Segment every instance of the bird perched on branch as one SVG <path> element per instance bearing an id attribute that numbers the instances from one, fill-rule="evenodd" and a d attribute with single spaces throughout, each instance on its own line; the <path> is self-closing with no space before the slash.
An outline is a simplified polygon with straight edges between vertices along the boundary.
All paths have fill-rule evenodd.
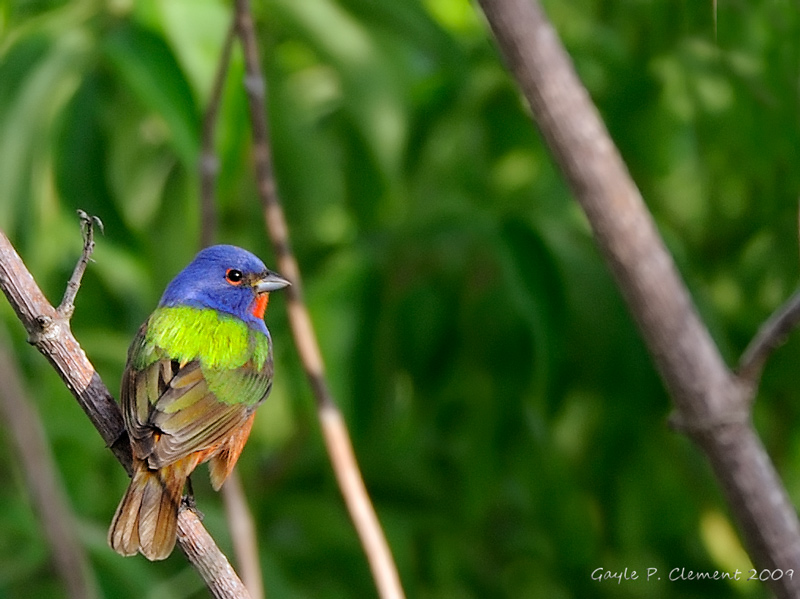
<path id="1" fill-rule="evenodd" d="M 109 546 L 125 557 L 140 552 L 150 560 L 165 559 L 172 551 L 176 541 L 177 515 L 187 478 L 198 465 L 209 460 L 212 487 L 218 491 L 233 468 L 250 433 L 256 408 L 270 394 L 273 372 L 272 341 L 263 319 L 271 292 L 287 286 L 290 282 L 268 269 L 256 256 L 236 246 L 222 245 L 205 248 L 167 287 L 157 307 L 140 329 L 130 347 L 121 387 L 121 405 L 133 455 L 133 477 L 111 523 L 108 535 Z"/>

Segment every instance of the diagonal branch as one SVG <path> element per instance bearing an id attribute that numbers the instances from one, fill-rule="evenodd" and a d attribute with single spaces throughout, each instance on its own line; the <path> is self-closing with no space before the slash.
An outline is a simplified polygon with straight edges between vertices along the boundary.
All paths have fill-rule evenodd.
<path id="1" fill-rule="evenodd" d="M 530 106 L 542 134 L 590 222 L 597 243 L 613 273 L 676 406 L 682 424 L 708 456 L 738 522 L 753 561 L 761 568 L 785 572 L 800 569 L 800 523 L 778 476 L 751 423 L 748 410 L 753 389 L 728 370 L 701 319 L 640 195 L 557 35 L 536 0 L 479 0 L 499 47 Z M 800 578 L 784 577 L 769 584 L 778 597 L 800 596 Z"/>
<path id="2" fill-rule="evenodd" d="M 131 470 L 130 447 L 119 408 L 110 393 L 97 374 L 70 330 L 69 321 L 57 312 L 45 297 L 6 236 L 0 231 L 0 287 L 28 333 L 28 341 L 38 349 L 52 365 L 88 416 L 106 444 L 130 474 Z"/>
<path id="3" fill-rule="evenodd" d="M 277 258 L 279 270 L 293 285 L 287 289 L 289 317 L 299 355 L 316 399 L 321 426 L 326 445 L 339 486 L 364 549 L 375 581 L 382 599 L 402 599 L 404 594 L 389 547 L 366 489 L 354 453 L 350 437 L 343 418 L 328 388 L 321 354 L 308 310 L 303 300 L 302 283 L 299 266 L 291 248 L 286 220 L 279 200 L 272 162 L 266 114 L 266 84 L 261 71 L 258 46 L 250 8 L 249 0 L 235 0 L 238 33 L 243 46 L 245 61 L 245 85 L 250 109 L 256 179 L 268 229 Z"/>
<path id="4" fill-rule="evenodd" d="M 47 300 L 4 233 L 0 230 L 0 287 L 28 333 L 30 342 L 44 355 L 76 398 L 107 445 L 130 475 L 131 459 L 130 447 L 119 408 L 70 330 L 68 319 L 61 315 Z M 213 596 L 218 599 L 249 599 L 247 591 L 220 550 L 202 525 L 196 513 L 190 510 L 180 510 L 178 518 L 178 544 L 206 583 Z M 85 251 L 82 259 L 89 261 Z"/>
<path id="5" fill-rule="evenodd" d="M 235 467 L 225 482 L 221 490 L 226 518 L 232 541 L 235 560 L 242 579 L 252 599 L 264 599 L 265 595 L 262 570 L 259 558 L 257 529 L 253 515 L 247 500 L 238 467 Z"/>
<path id="6" fill-rule="evenodd" d="M 779 346 L 783 344 L 791 331 L 800 324 L 800 291 L 796 291 L 784 304 L 780 306 L 760 328 L 742 355 L 737 369 L 737 373 L 741 379 L 755 388 L 759 381 L 764 368 L 769 357 Z"/>
<path id="7" fill-rule="evenodd" d="M 203 120 L 202 148 L 199 169 L 201 185 L 201 219 L 200 246 L 204 248 L 212 244 L 216 235 L 217 224 L 215 200 L 215 187 L 219 166 L 219 160 L 215 150 L 214 141 L 217 119 L 222 99 L 222 93 L 231 58 L 233 44 L 236 39 L 236 21 L 234 17 L 229 26 L 220 56 L 214 82 Z M 244 492 L 238 467 L 234 467 L 221 490 L 229 530 L 230 530 L 235 558 L 243 581 L 253 599 L 263 599 L 264 594 L 263 576 L 259 559 L 256 525 Z"/>

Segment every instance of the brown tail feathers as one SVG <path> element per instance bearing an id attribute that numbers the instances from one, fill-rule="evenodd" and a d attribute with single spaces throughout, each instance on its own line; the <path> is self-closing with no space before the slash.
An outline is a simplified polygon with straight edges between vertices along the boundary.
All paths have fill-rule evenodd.
<path id="1" fill-rule="evenodd" d="M 163 560 L 170 555 L 176 542 L 177 516 L 184 485 L 188 474 L 180 463 L 153 470 L 149 469 L 144 461 L 134 458 L 134 470 L 131 482 L 117 509 L 108 533 L 108 542 L 111 548 L 123 556 L 130 556 L 140 552 L 149 560 Z"/>

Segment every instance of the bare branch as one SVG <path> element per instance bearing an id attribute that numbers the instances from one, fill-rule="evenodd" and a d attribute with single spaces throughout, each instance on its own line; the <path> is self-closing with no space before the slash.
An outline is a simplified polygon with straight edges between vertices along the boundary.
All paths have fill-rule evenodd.
<path id="1" fill-rule="evenodd" d="M 761 327 L 741 357 L 737 371 L 739 376 L 753 385 L 757 384 L 767 360 L 774 350 L 785 342 L 788 335 L 800 322 L 800 291 L 794 294 L 780 307 L 774 313 Z"/>
<path id="2" fill-rule="evenodd" d="M 287 224 L 278 196 L 272 163 L 266 115 L 266 83 L 262 75 L 256 36 L 248 0 L 236 0 L 237 28 L 243 47 L 245 59 L 245 88 L 247 93 L 252 123 L 256 179 L 265 215 L 266 224 L 275 250 L 279 270 L 293 285 L 287 289 L 289 319 L 300 358 L 316 398 L 318 413 L 332 465 L 351 517 L 364 549 L 380 595 L 384 599 L 401 599 L 404 594 L 388 544 L 363 482 L 352 448 L 350 437 L 340 412 L 328 390 L 321 353 L 309 314 L 303 299 L 302 281 L 298 264 L 290 245 Z"/>
<path id="3" fill-rule="evenodd" d="M 800 291 L 796 291 L 783 305 L 779 307 L 759 329 L 756 335 L 750 343 L 741 357 L 737 371 L 738 376 L 745 382 L 756 388 L 767 361 L 774 350 L 784 343 L 789 334 L 800 322 Z M 800 232 L 800 220 L 797 225 Z M 798 218 L 800 219 L 800 211 L 798 211 Z"/>
<path id="4" fill-rule="evenodd" d="M 90 599 L 98 596 L 97 589 L 85 551 L 77 536 L 75 517 L 70 508 L 68 499 L 53 461 L 53 457 L 38 412 L 25 391 L 18 368 L 4 345 L 0 343 L 0 406 L 4 422 L 16 445 L 21 464 L 33 502 L 42 520 L 42 529 L 51 546 L 56 570 L 64 581 L 68 596 L 74 599 Z"/>
<path id="5" fill-rule="evenodd" d="M 216 123 L 236 32 L 236 22 L 234 18 L 226 34 L 210 96 L 203 121 L 202 134 L 202 146 L 199 165 L 201 197 L 201 247 L 212 245 L 216 231 L 216 210 L 214 198 L 216 178 L 219 168 L 219 161 L 215 151 L 214 138 Z"/>
<path id="6" fill-rule="evenodd" d="M 61 302 L 57 310 L 58 314 L 65 319 L 69 320 L 74 312 L 74 301 L 80 286 L 81 281 L 94 249 L 94 228 L 95 224 L 103 232 L 103 226 L 102 222 L 97 216 L 90 216 L 82 210 L 78 210 L 77 212 L 81 221 L 81 228 L 83 233 L 84 241 L 82 254 L 74 269 L 73 273 L 66 286 L 65 293 Z"/>
<path id="7" fill-rule="evenodd" d="M 326 445 L 338 483 L 350 514 L 355 524 L 378 586 L 381 597 L 399 599 L 404 596 L 391 554 L 361 476 L 346 425 L 340 411 L 332 402 L 319 405 L 319 417 Z"/>
<path id="8" fill-rule="evenodd" d="M 130 475 L 131 471 L 131 450 L 119 408 L 70 330 L 68 320 L 63 317 L 50 305 L 4 233 L 0 230 L 0 286 L 28 333 L 30 342 L 46 357 L 84 410 L 108 446 Z M 178 543 L 217 599 L 248 599 L 247 591 L 194 512 L 181 509 L 178 518 Z"/>
<path id="9" fill-rule="evenodd" d="M 639 193 L 558 37 L 536 0 L 479 0 L 501 50 L 521 88 L 544 137 L 593 228 L 595 238 L 612 271 L 676 405 L 682 424 L 707 454 L 739 524 L 754 562 L 761 568 L 786 570 L 800 568 L 800 523 L 779 478 L 751 424 L 748 411 L 752 388 L 730 373 L 696 311 L 690 297 Z M 770 581 L 771 588 L 780 598 L 800 596 L 800 578 Z"/>
<path id="10" fill-rule="evenodd" d="M 0 231 L 0 287 L 28 333 L 28 339 L 48 360 L 76 398 L 105 442 L 130 474 L 131 468 L 130 448 L 119 408 L 70 331 L 69 322 L 54 309 L 46 299 L 6 236 Z"/>
<path id="11" fill-rule="evenodd" d="M 241 578 L 248 590 L 252 599 L 264 599 L 265 594 L 259 557 L 256 525 L 245 495 L 238 469 L 234 468 L 221 489 L 228 527 L 231 534 L 236 562 L 241 574 Z"/>
<path id="12" fill-rule="evenodd" d="M 214 145 L 214 135 L 222 97 L 222 92 L 231 58 L 233 43 L 236 38 L 236 19 L 233 18 L 227 32 L 218 63 L 216 75 L 203 123 L 203 134 L 200 167 L 201 191 L 201 210 L 202 216 L 200 238 L 201 248 L 207 247 L 213 243 L 216 233 L 215 184 L 219 164 Z M 264 588 L 259 556 L 255 522 L 246 499 L 237 467 L 234 468 L 222 488 L 222 497 L 237 563 L 242 575 L 242 579 L 253 599 L 264 599 Z"/>
<path id="13" fill-rule="evenodd" d="M 213 597 L 220 599 L 250 599 L 249 592 L 241 581 L 225 556 L 216 545 L 213 539 L 204 528 L 196 512 L 190 509 L 183 509 L 179 512 L 177 534 L 178 544 L 189 561 L 196 569 L 208 587 Z"/>

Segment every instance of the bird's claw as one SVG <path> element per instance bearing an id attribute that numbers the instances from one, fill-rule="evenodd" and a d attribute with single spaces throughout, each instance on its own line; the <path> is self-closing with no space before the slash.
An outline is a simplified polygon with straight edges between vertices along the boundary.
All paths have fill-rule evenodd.
<path id="1" fill-rule="evenodd" d="M 190 494 L 182 496 L 180 508 L 182 510 L 188 510 L 194 513 L 201 522 L 204 518 L 204 515 L 197 507 L 196 501 L 194 495 Z"/>

